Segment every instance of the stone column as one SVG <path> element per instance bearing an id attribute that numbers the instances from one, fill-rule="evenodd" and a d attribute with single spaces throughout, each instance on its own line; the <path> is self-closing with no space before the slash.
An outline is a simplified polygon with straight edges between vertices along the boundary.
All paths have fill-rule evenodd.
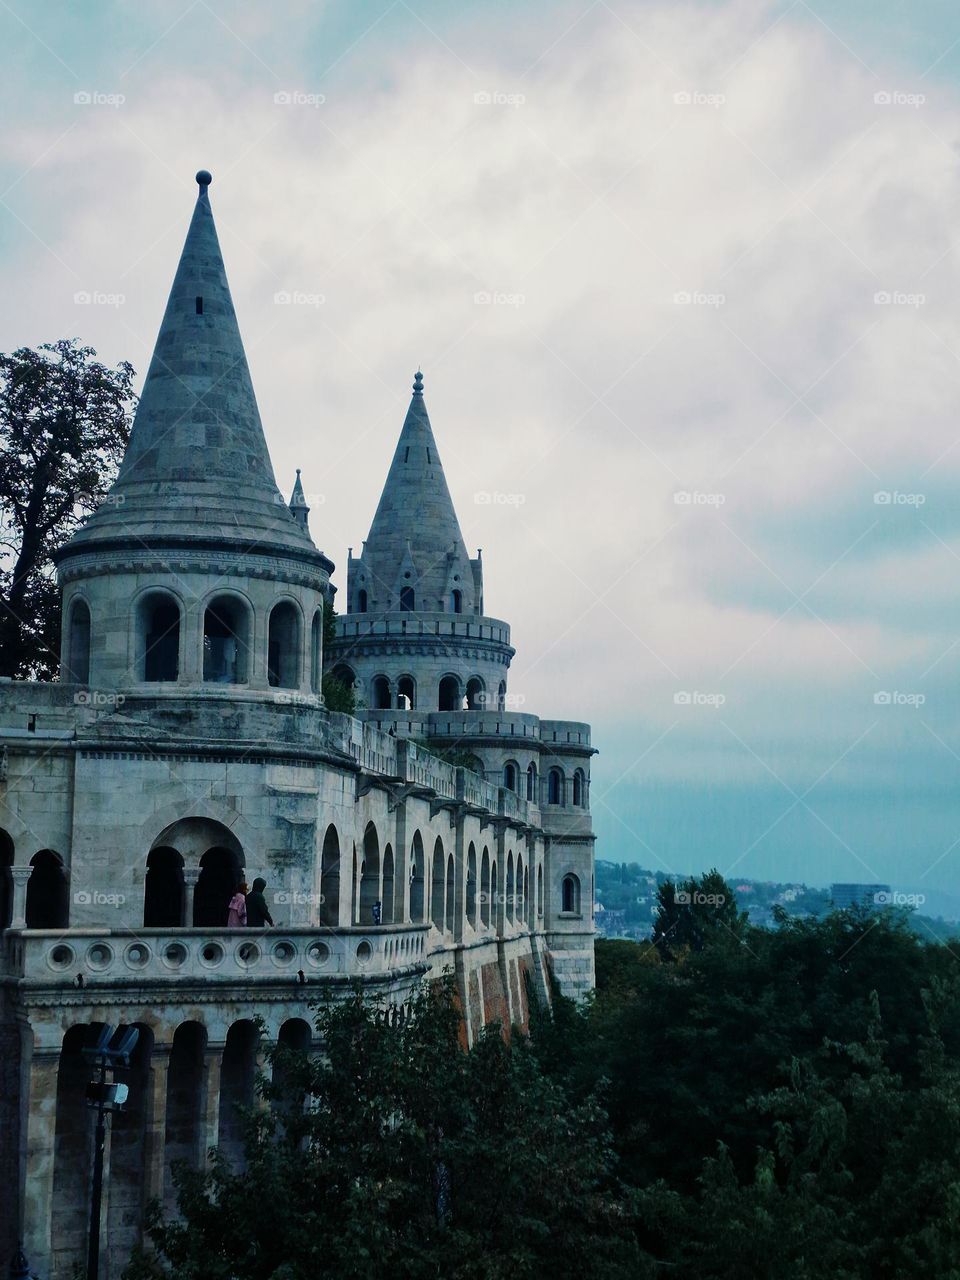
<path id="1" fill-rule="evenodd" d="M 171 1045 L 159 1045 L 155 1043 L 151 1052 L 150 1064 L 147 1080 L 147 1091 L 144 1132 L 144 1192 L 145 1200 L 156 1198 L 162 1200 L 164 1192 L 166 1119 L 166 1107 Z"/>
<path id="2" fill-rule="evenodd" d="M 199 868 L 185 868 L 183 870 L 184 892 L 184 917 L 182 923 L 184 927 L 193 927 L 194 895 L 200 872 Z"/>
<path id="3" fill-rule="evenodd" d="M 32 1266 L 41 1274 L 46 1274 L 50 1264 L 58 1079 L 60 1048 L 34 1048 L 29 1067 L 26 1106 L 26 1131 L 22 1157 L 24 1196 L 22 1206 L 24 1250 Z"/>
<path id="4" fill-rule="evenodd" d="M 32 866 L 11 866 L 10 873 L 13 884 L 13 894 L 11 928 L 18 929 L 26 927 L 26 902 L 27 884 L 33 870 Z"/>
<path id="5" fill-rule="evenodd" d="M 205 1164 L 208 1149 L 218 1145 L 219 1134 L 220 1086 L 224 1045 L 208 1043 L 204 1051 L 201 1105 L 202 1109 L 201 1122 L 204 1133 L 202 1159 Z"/>

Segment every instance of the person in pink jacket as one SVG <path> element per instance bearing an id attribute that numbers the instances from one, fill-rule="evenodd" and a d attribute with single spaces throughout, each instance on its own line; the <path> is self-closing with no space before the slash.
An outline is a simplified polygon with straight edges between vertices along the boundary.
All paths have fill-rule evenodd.
<path id="1" fill-rule="evenodd" d="M 247 892 L 247 885 L 242 881 L 237 890 L 229 902 L 228 909 L 227 927 L 245 927 L 247 922 L 246 896 Z"/>

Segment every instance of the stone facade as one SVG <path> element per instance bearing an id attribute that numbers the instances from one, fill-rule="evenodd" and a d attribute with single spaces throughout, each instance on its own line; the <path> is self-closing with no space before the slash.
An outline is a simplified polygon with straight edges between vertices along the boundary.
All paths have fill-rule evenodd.
<path id="1" fill-rule="evenodd" d="M 40 1277 L 67 1277 L 85 1254 L 92 1142 L 82 1050 L 103 1024 L 136 1024 L 142 1033 L 129 1071 L 130 1102 L 111 1122 L 105 1179 L 102 1275 L 115 1278 L 140 1235 L 143 1206 L 154 1195 L 171 1204 L 173 1159 L 201 1161 L 209 1145 L 238 1150 L 235 1104 L 253 1097 L 254 1073 L 271 1042 L 316 1047 L 312 1010 L 362 982 L 400 1018 L 417 984 L 450 972 L 457 983 L 468 1045 L 488 1022 L 526 1026 L 530 999 L 550 1000 L 551 982 L 576 997 L 593 987 L 593 841 L 589 813 L 590 728 L 509 710 L 509 628 L 483 614 L 481 560 L 466 555 L 417 379 L 410 412 L 365 552 L 349 564 L 348 605 L 330 655 L 322 652 L 322 609 L 332 595 L 332 563 L 313 545 L 299 479 L 289 508 L 278 497 L 208 203 L 209 175 L 200 174 L 200 193 L 121 472 L 109 499 L 59 555 L 64 611 L 62 679 L 59 683 L 0 682 L 0 1032 L 3 1068 L 0 1265 L 6 1266 L 19 1238 Z M 240 880 L 264 878 L 272 928 L 227 928 L 226 902 Z M 365 704 L 354 717 L 328 712 L 318 691 L 325 666 L 359 685 Z"/>

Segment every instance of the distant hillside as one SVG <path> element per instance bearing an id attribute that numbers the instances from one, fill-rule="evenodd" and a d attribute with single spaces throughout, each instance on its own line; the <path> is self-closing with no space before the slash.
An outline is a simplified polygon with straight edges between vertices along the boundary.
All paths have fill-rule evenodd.
<path id="1" fill-rule="evenodd" d="M 657 907 L 657 893 L 660 885 L 669 880 L 677 881 L 706 870 L 675 875 L 651 871 L 635 863 L 618 863 L 596 860 L 596 926 L 602 936 L 642 939 L 648 938 Z M 731 877 L 728 882 L 735 894 L 739 908 L 747 912 L 751 923 L 757 926 L 776 927 L 773 911 L 775 906 L 782 907 L 791 917 L 818 916 L 831 910 L 830 890 L 796 883 L 773 882 Z M 912 915 L 916 932 L 943 940 L 960 937 L 960 901 L 948 894 L 931 890 L 923 907 Z"/>

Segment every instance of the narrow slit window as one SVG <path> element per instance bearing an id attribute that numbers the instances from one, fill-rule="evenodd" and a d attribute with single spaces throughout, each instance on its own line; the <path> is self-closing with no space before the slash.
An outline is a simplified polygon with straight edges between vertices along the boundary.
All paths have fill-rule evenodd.
<path id="1" fill-rule="evenodd" d="M 429 448 L 426 449 L 427 460 L 428 464 L 432 463 L 431 453 Z"/>
<path id="2" fill-rule="evenodd" d="M 409 447 L 405 447 L 405 454 L 404 461 L 405 463 L 409 461 Z"/>
<path id="3" fill-rule="evenodd" d="M 203 300 L 202 296 L 196 296 L 195 301 L 196 315 L 203 315 Z"/>

